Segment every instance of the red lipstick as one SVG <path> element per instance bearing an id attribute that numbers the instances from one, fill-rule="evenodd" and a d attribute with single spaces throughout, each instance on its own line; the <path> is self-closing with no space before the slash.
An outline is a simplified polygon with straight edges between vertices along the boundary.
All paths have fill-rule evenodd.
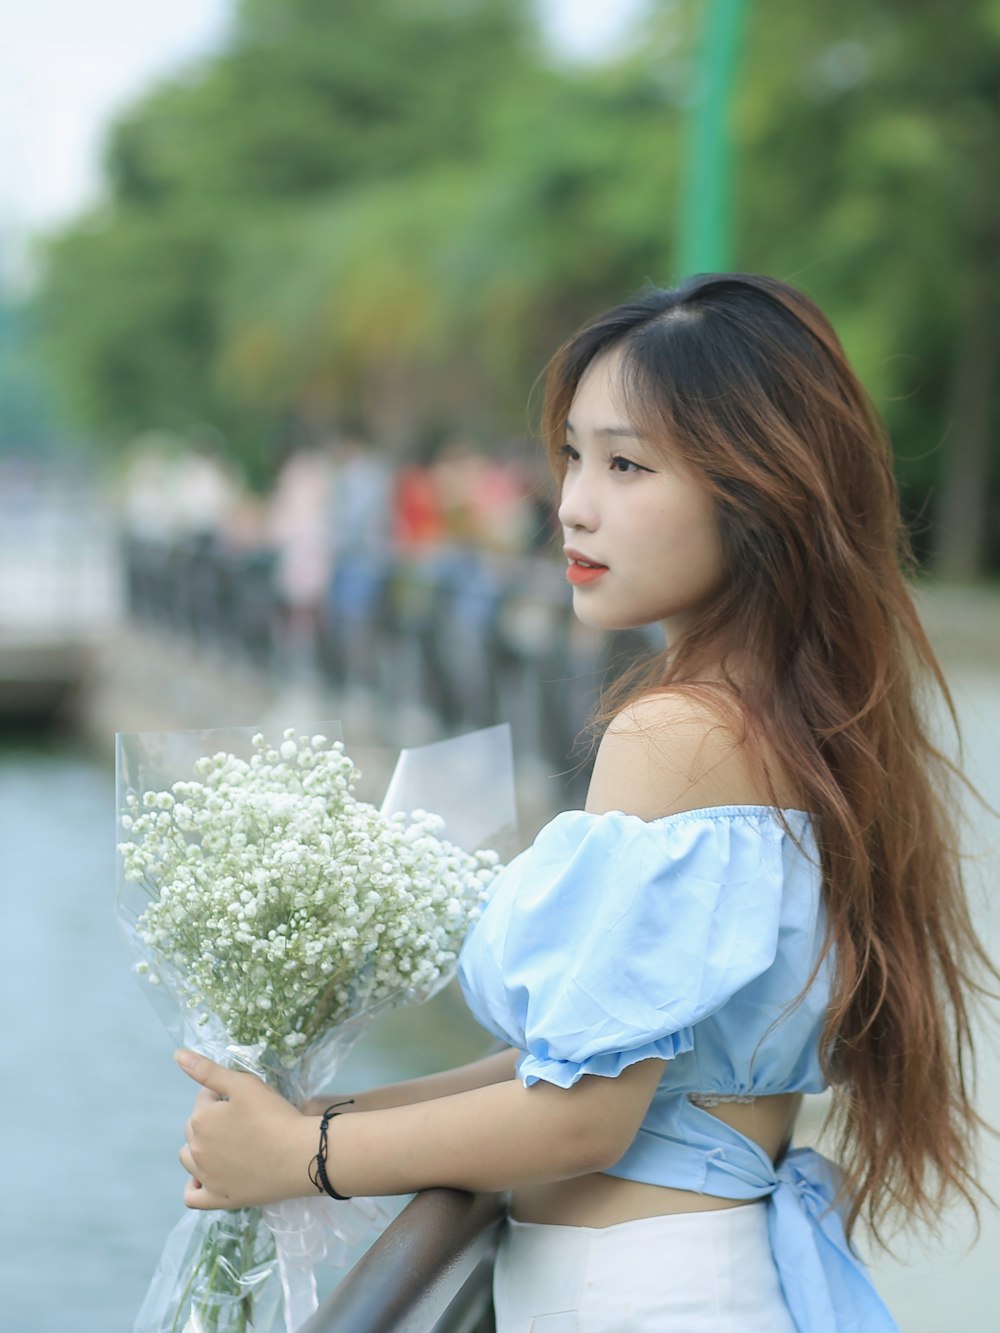
<path id="1" fill-rule="evenodd" d="M 608 567 L 585 559 L 581 556 L 574 552 L 567 551 L 566 553 L 569 563 L 566 573 L 567 582 L 575 586 L 584 586 L 592 584 L 608 571 Z"/>

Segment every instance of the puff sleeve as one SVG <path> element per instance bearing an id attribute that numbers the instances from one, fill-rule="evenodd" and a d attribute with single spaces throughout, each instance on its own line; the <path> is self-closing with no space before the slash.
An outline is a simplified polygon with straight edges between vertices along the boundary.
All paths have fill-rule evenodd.
<path id="1" fill-rule="evenodd" d="M 458 974 L 469 1005 L 481 1025 L 523 1052 L 517 1071 L 526 1087 L 540 1079 L 567 1088 L 586 1073 L 614 1077 L 630 1065 L 648 1058 L 670 1059 L 693 1048 L 692 1027 L 771 966 L 778 947 L 783 878 L 783 824 L 768 807 L 720 807 L 648 821 L 616 812 L 597 815 L 576 811 L 557 816 L 495 882 L 493 896 L 462 950 Z"/>

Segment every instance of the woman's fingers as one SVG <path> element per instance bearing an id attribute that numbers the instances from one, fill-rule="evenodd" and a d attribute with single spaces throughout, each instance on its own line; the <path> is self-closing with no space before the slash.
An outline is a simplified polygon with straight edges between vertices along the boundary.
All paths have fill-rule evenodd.
<path id="1" fill-rule="evenodd" d="M 185 1129 L 186 1142 L 178 1157 L 189 1178 L 183 1196 L 188 1207 L 229 1209 L 260 1204 L 309 1192 L 308 1164 L 316 1151 L 317 1131 L 289 1102 L 255 1076 L 223 1070 L 226 1088 L 219 1088 L 218 1067 L 206 1060 L 208 1078 L 197 1096 Z"/>
<path id="2" fill-rule="evenodd" d="M 211 1105 L 228 1099 L 220 1094 L 209 1089 L 203 1088 L 196 1095 L 194 1102 L 195 1108 Z"/>
<path id="3" fill-rule="evenodd" d="M 175 1059 L 180 1068 L 191 1078 L 224 1099 L 239 1087 L 240 1080 L 246 1079 L 248 1075 L 242 1072 L 226 1069 L 208 1058 L 191 1051 L 183 1049 L 175 1052 Z"/>

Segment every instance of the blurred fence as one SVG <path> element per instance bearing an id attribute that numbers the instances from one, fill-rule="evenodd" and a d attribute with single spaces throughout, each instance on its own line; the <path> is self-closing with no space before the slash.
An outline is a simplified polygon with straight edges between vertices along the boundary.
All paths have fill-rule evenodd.
<path id="1" fill-rule="evenodd" d="M 91 672 L 93 643 L 118 623 L 122 611 L 118 548 L 108 506 L 85 480 L 29 473 L 0 459 L 0 729 L 27 733 L 54 726 L 77 725 L 85 682 Z"/>
<path id="2" fill-rule="evenodd" d="M 383 739 L 394 744 L 402 731 L 399 718 L 414 710 L 430 718 L 441 734 L 510 722 L 517 754 L 535 757 L 563 778 L 566 796 L 576 801 L 585 792 L 588 766 L 578 740 L 603 684 L 626 657 L 655 642 L 643 633 L 597 634 L 574 618 L 562 567 L 546 559 L 502 557 L 467 548 L 441 547 L 413 556 L 377 561 L 367 555 L 341 557 L 331 578 L 328 596 L 297 629 L 278 591 L 274 555 L 261 551 L 233 551 L 207 538 L 168 545 L 131 538 L 125 544 L 126 600 L 132 621 L 158 626 L 208 649 L 219 649 L 268 673 L 293 677 L 304 670 L 318 672 L 333 691 L 368 696 Z"/>
<path id="3" fill-rule="evenodd" d="M 0 637 L 25 641 L 86 639 L 116 623 L 121 610 L 114 522 L 108 506 L 94 488 L 57 478 L 47 483 L 17 486 L 0 470 Z"/>

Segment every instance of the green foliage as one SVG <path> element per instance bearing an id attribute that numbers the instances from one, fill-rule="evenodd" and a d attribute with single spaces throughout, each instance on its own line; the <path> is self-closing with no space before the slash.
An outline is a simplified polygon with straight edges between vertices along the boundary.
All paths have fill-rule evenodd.
<path id="1" fill-rule="evenodd" d="M 49 353 L 60 368 L 68 406 L 84 426 L 120 437 L 150 425 L 185 429 L 214 416 L 216 405 L 206 369 L 211 363 L 215 336 L 214 294 L 222 260 L 222 238 L 196 219 L 151 213 L 144 215 L 123 214 L 106 223 L 94 219 L 65 233 L 51 249 L 47 280 L 38 301 Z"/>
<path id="2" fill-rule="evenodd" d="M 834 9 L 803 8 L 777 0 L 761 0 L 753 7 L 735 123 L 741 172 L 743 250 L 747 267 L 778 273 L 806 287 L 829 313 L 891 428 L 896 447 L 899 477 L 910 512 L 925 516 L 916 526 L 917 545 L 926 554 L 946 537 L 932 526 L 950 482 L 968 468 L 975 436 L 994 433 L 997 395 L 988 416 L 954 433 L 963 332 L 975 322 L 978 303 L 1000 296 L 1000 253 L 996 199 L 996 158 L 1000 134 L 1000 34 L 995 3 L 976 0 L 945 18 L 933 0 L 873 6 L 862 0 L 844 0 Z M 993 444 L 992 482 L 985 477 L 980 520 L 986 522 L 989 485 L 1000 496 L 1000 453 Z"/>
<path id="3" fill-rule="evenodd" d="M 40 299 L 49 355 L 79 419 L 114 442 L 139 429 L 212 423 L 261 479 L 267 441 L 284 421 L 320 431 L 339 418 L 365 417 L 391 448 L 448 428 L 475 429 L 484 439 L 523 431 L 529 389 L 553 348 L 581 319 L 647 281 L 672 280 L 690 103 L 706 0 L 658 0 L 632 54 L 596 65 L 560 66 L 542 46 L 529 0 L 243 0 L 227 49 L 151 93 L 122 117 L 107 143 L 108 202 L 101 213 L 72 225 L 52 246 Z M 971 485 L 980 532 L 961 559 L 974 564 L 988 554 L 983 533 L 1000 490 L 995 339 L 981 333 L 1000 293 L 1000 243 L 994 166 L 1000 126 L 1000 16 L 995 0 L 973 0 L 943 21 L 935 0 L 877 5 L 847 0 L 830 10 L 779 0 L 749 2 L 731 119 L 737 266 L 775 273 L 803 285 L 828 311 L 892 430 L 907 507 L 945 525 Z M 920 549 L 942 548 L 930 527 Z"/>
<path id="4" fill-rule="evenodd" d="M 157 206 L 173 200 L 186 207 L 290 202 L 388 177 L 413 174 L 444 161 L 473 161 L 483 148 L 483 124 L 497 89 L 510 83 L 529 61 L 524 6 L 516 2 L 402 4 L 387 0 L 337 0 L 336 4 L 297 0 L 264 0 L 243 5 L 232 48 L 188 78 L 154 93 L 117 124 L 107 152 L 108 175 L 116 202 Z"/>

